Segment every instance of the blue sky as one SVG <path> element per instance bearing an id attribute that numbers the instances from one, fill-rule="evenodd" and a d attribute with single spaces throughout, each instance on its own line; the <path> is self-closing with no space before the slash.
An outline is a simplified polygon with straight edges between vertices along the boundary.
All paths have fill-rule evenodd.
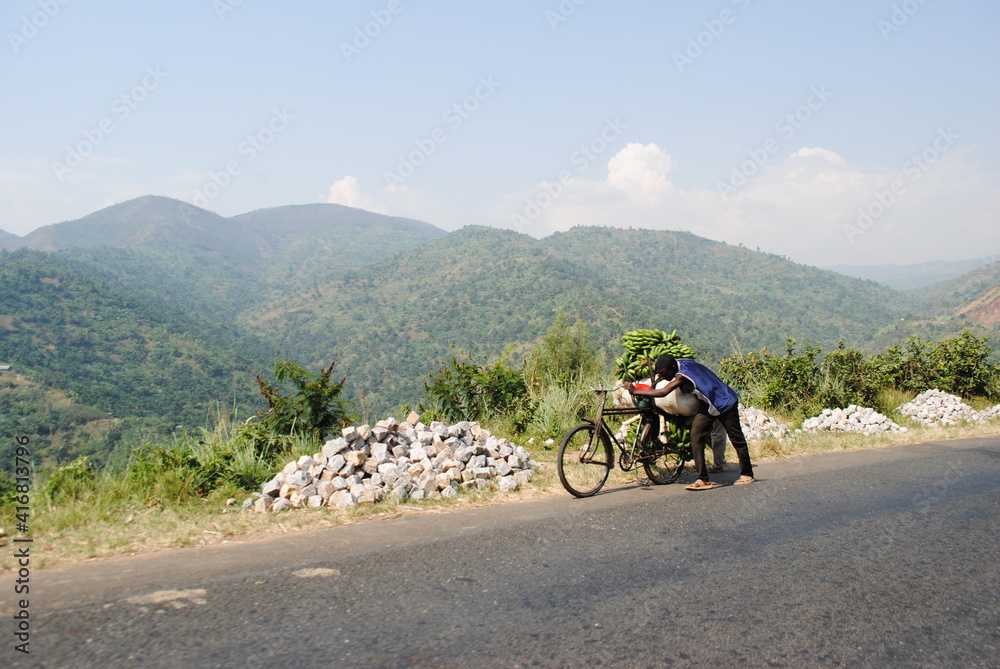
<path id="1" fill-rule="evenodd" d="M 688 230 L 706 237 L 788 256 L 813 265 L 923 262 L 936 259 L 994 258 L 1000 251 L 1000 178 L 997 119 L 1000 115 L 1000 5 L 992 0 L 818 1 L 609 2 L 605 0 L 512 0 L 505 3 L 387 0 L 337 3 L 251 0 L 178 0 L 170 3 L 14 0 L 0 8 L 3 143 L 0 147 L 0 228 L 18 235 L 148 193 L 176 197 L 227 216 L 283 204 L 332 202 L 423 220 L 451 231 L 469 223 L 512 228 L 539 237 L 580 224 Z"/>

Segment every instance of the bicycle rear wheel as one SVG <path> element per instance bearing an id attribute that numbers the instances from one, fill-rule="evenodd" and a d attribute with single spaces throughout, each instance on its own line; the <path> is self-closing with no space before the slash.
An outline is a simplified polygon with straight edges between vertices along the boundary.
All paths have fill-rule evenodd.
<path id="1" fill-rule="evenodd" d="M 594 425 L 587 423 L 573 428 L 564 438 L 559 448 L 557 460 L 557 469 L 560 480 L 567 491 L 577 497 L 587 497 L 596 494 L 606 482 L 614 462 L 614 454 L 612 446 L 606 435 L 596 429 Z"/>
<path id="2" fill-rule="evenodd" d="M 653 451 L 653 455 L 643 461 L 643 466 L 648 477 L 654 484 L 661 485 L 672 483 L 678 478 L 684 468 L 684 461 L 679 454 L 660 445 L 658 449 Z"/>

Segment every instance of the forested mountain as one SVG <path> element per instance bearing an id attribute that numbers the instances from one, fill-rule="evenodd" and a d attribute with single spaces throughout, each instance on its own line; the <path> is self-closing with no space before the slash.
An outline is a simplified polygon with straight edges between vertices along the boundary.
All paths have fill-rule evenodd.
<path id="1" fill-rule="evenodd" d="M 833 347 L 841 337 L 856 345 L 866 343 L 874 333 L 916 310 L 914 301 L 886 287 L 683 233 L 657 231 L 579 228 L 540 240 L 509 231 L 470 226 L 414 250 L 283 298 L 269 308 L 250 311 L 244 321 L 260 335 L 278 336 L 281 348 L 313 363 L 336 358 L 350 371 L 351 388 L 364 392 L 371 406 L 388 406 L 420 398 L 421 382 L 454 347 L 477 356 L 497 356 L 508 346 L 525 347 L 542 335 L 559 308 L 584 321 L 604 349 L 613 354 L 623 331 L 637 327 L 680 328 L 686 341 L 710 359 L 730 354 L 734 341 L 747 350 L 767 346 L 783 348 L 788 336 Z"/>
<path id="2" fill-rule="evenodd" d="M 10 241 L 18 239 L 18 236 L 0 229 L 0 244 Z"/>
<path id="3" fill-rule="evenodd" d="M 73 425 L 105 434 L 96 442 L 110 448 L 117 419 L 130 418 L 151 429 L 204 424 L 212 404 L 259 406 L 254 374 L 271 370 L 276 352 L 314 370 L 336 358 L 337 372 L 348 375 L 348 395 L 373 416 L 422 400 L 423 382 L 449 357 L 465 350 L 481 362 L 507 354 L 518 361 L 543 334 L 561 310 L 585 323 L 608 360 L 619 352 L 621 332 L 639 327 L 679 328 L 685 340 L 709 361 L 728 355 L 736 344 L 744 350 L 783 349 L 788 337 L 829 349 L 843 338 L 850 345 L 878 351 L 915 333 L 928 338 L 953 334 L 969 323 L 979 334 L 999 332 L 995 320 L 1000 290 L 1000 264 L 979 268 L 924 297 L 681 232 L 580 227 L 540 240 L 510 231 L 471 226 L 449 234 L 428 224 L 334 205 L 303 205 L 261 210 L 228 218 L 168 198 L 144 197 L 9 240 L 0 255 L 0 364 L 11 364 L 24 378 L 0 377 L 0 425 L 5 433 L 32 424 L 49 433 L 52 453 L 65 458 L 86 448 L 67 434 Z"/>
<path id="4" fill-rule="evenodd" d="M 58 390 L 77 403 L 105 412 L 107 418 L 142 417 L 162 425 L 205 425 L 211 403 L 260 408 L 253 373 L 266 370 L 273 351 L 251 336 L 241 334 L 199 315 L 191 315 L 168 304 L 151 304 L 100 276 L 96 270 L 59 256 L 25 249 L 12 252 L 0 251 L 0 361 L 42 386 Z"/>
<path id="5" fill-rule="evenodd" d="M 6 249 L 27 248 L 57 252 L 100 269 L 113 271 L 120 282 L 152 296 L 172 300 L 187 309 L 222 319 L 233 319 L 240 311 L 337 272 L 391 255 L 445 235 L 444 231 L 422 222 L 383 216 L 338 205 L 326 204 L 278 207 L 226 218 L 183 202 L 159 196 L 146 196 L 100 210 L 81 219 L 47 226 L 1 244 Z"/>
<path id="6" fill-rule="evenodd" d="M 173 199 L 148 196 L 110 207 L 76 221 L 47 226 L 21 238 L 11 236 L 0 256 L 0 364 L 11 364 L 20 380 L 8 373 L 0 390 L 0 405 L 8 408 L 0 418 L 0 438 L 32 425 L 40 440 L 39 453 L 64 458 L 110 440 L 124 428 L 119 418 L 135 418 L 151 429 L 206 425 L 213 405 L 229 410 L 236 402 L 249 411 L 261 408 L 254 375 L 272 370 L 277 347 L 241 330 L 235 320 L 244 310 L 320 278 L 391 255 L 446 234 L 426 223 L 382 216 L 337 205 L 293 206 L 257 211 L 230 220 Z M 80 435 L 67 435 L 72 424 Z"/>
<path id="7" fill-rule="evenodd" d="M 445 231 L 425 223 L 408 219 L 384 216 L 335 204 L 313 204 L 309 205 L 293 205 L 253 211 L 231 219 L 262 240 L 262 255 L 265 261 L 259 266 L 267 283 L 283 294 L 291 289 L 315 284 L 341 272 L 383 260 L 397 253 L 416 247 L 445 235 Z"/>
<path id="8" fill-rule="evenodd" d="M 783 347 L 787 337 L 830 345 L 842 338 L 862 345 L 880 328 L 919 309 L 916 301 L 878 284 L 792 262 L 779 256 L 716 242 L 683 232 L 589 228 L 578 228 L 549 237 L 541 243 L 562 257 L 591 265 L 601 264 L 613 275 L 619 288 L 639 297 L 662 320 L 679 323 L 715 356 L 731 354 L 734 339 L 744 348 Z"/>

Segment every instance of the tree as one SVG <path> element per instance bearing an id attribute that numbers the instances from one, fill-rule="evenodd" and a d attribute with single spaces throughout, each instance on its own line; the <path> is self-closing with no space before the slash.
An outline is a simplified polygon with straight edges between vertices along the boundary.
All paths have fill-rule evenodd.
<path id="1" fill-rule="evenodd" d="M 534 410 L 522 373 L 508 366 L 506 356 L 493 363 L 481 366 L 452 357 L 451 361 L 436 372 L 429 383 L 425 382 L 425 394 L 431 405 L 430 410 L 451 421 L 471 420 L 480 421 L 486 419 L 507 418 L 519 432 L 527 424 Z"/>
<path id="2" fill-rule="evenodd" d="M 280 387 L 262 379 L 260 375 L 256 377 L 262 393 L 269 405 L 268 411 L 260 414 L 263 424 L 271 431 L 280 434 L 305 434 L 320 442 L 336 428 L 342 427 L 357 418 L 347 410 L 353 403 L 339 398 L 346 381 L 346 376 L 336 383 L 330 380 L 335 363 L 331 362 L 329 366 L 321 369 L 318 375 L 310 373 L 294 362 L 283 359 L 278 355 L 273 374 L 278 384 L 290 382 L 295 388 L 295 393 L 285 394 Z"/>
<path id="3" fill-rule="evenodd" d="M 547 330 L 542 340 L 530 353 L 526 362 L 525 377 L 532 387 L 542 387 L 550 385 L 557 385 L 563 388 L 578 384 L 584 379 L 598 372 L 600 367 L 600 358 L 596 348 L 590 338 L 589 328 L 580 320 L 570 326 L 568 315 L 560 309 L 553 324 Z"/>

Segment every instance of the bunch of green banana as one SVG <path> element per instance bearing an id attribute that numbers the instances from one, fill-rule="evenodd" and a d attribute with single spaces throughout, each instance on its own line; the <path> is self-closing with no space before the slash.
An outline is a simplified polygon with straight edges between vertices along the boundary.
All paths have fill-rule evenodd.
<path id="1" fill-rule="evenodd" d="M 679 452 L 684 461 L 690 460 L 692 456 L 691 453 L 690 434 L 691 418 L 682 418 L 667 423 L 667 435 L 671 450 Z M 638 424 L 631 424 L 628 430 L 625 443 L 632 444 L 634 441 Z"/>
<path id="2" fill-rule="evenodd" d="M 678 340 L 676 330 L 669 334 L 665 333 L 664 331 L 651 329 L 639 329 L 625 333 L 622 337 L 623 345 L 628 352 L 637 353 L 643 352 L 657 345 L 667 344 Z"/>
<path id="3" fill-rule="evenodd" d="M 677 358 L 694 358 L 695 353 L 690 347 L 680 342 L 676 329 L 669 334 L 662 330 L 640 329 L 625 333 L 621 338 L 626 353 L 616 358 L 614 372 L 618 378 L 628 382 L 652 375 L 652 363 L 659 355 L 670 354 Z"/>
<path id="4" fill-rule="evenodd" d="M 691 458 L 690 430 L 690 421 L 686 421 L 684 425 L 679 425 L 671 422 L 668 426 L 668 436 L 669 442 L 675 449 L 679 449 L 685 461 Z"/>

